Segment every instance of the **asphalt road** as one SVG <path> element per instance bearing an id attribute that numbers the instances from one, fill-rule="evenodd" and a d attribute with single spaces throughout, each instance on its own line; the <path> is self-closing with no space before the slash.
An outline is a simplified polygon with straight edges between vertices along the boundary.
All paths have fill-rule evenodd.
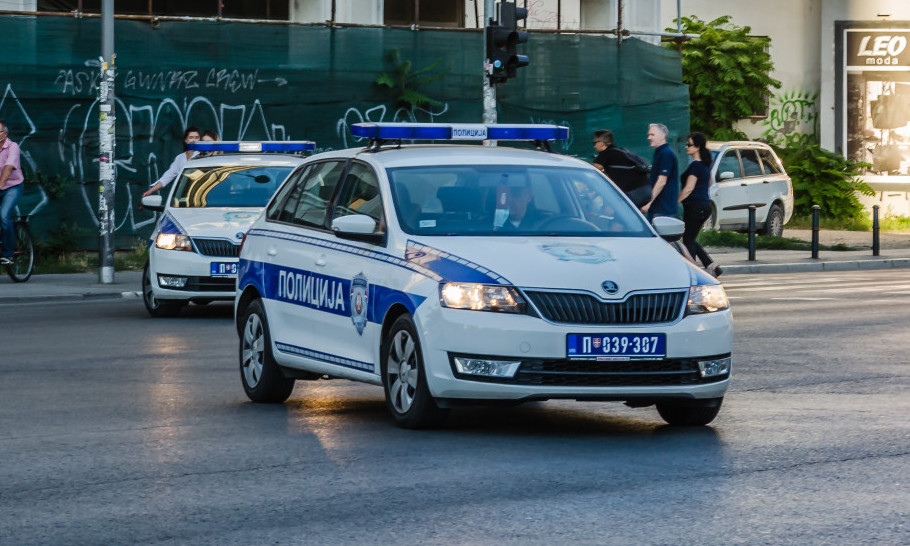
<path id="1" fill-rule="evenodd" d="M 195 307 L 181 319 L 148 319 L 139 300 L 0 306 L 4 345 L 0 370 L 0 544 L 162 543 L 167 544 L 505 544 L 783 544 L 910 544 L 910 380 L 909 355 L 910 282 L 902 270 L 738 276 L 725 282 L 735 305 L 735 383 L 712 427 L 682 430 L 665 427 L 654 409 L 632 409 L 616 403 L 546 402 L 505 409 L 482 408 L 454 411 L 446 429 L 408 432 L 394 427 L 385 409 L 380 388 L 343 381 L 300 382 L 288 404 L 273 406 L 249 404 L 240 387 L 229 305 Z"/>

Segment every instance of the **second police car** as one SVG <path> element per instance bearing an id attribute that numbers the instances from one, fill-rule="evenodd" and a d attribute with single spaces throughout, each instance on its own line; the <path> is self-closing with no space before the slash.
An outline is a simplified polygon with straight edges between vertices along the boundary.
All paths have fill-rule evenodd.
<path id="1" fill-rule="evenodd" d="M 727 297 L 718 281 L 682 257 L 664 240 L 682 236 L 682 221 L 658 217 L 652 226 L 608 179 L 584 161 L 544 151 L 464 145 L 401 145 L 401 140 L 469 138 L 547 142 L 568 136 L 567 128 L 555 126 L 359 124 L 352 127 L 353 135 L 370 140 L 369 146 L 314 155 L 291 174 L 247 233 L 240 254 L 235 318 L 240 340 L 240 376 L 248 398 L 260 402 L 284 402 L 290 395 L 297 379 L 344 378 L 383 386 L 388 409 L 400 426 L 415 428 L 439 424 L 452 406 L 467 403 L 560 399 L 623 401 L 634 407 L 656 406 L 663 419 L 673 425 L 707 425 L 717 414 L 730 381 L 733 328 Z"/>
<path id="2" fill-rule="evenodd" d="M 309 141 L 247 142 L 217 141 L 190 143 L 189 148 L 207 154 L 188 161 L 177 179 L 162 191 L 167 195 L 148 195 L 141 200 L 145 208 L 162 213 L 149 242 L 149 259 L 142 278 L 142 292 L 146 309 L 153 317 L 174 316 L 190 302 L 205 303 L 217 300 L 234 300 L 239 247 L 243 234 L 260 212 L 279 185 L 293 169 L 303 162 L 302 157 L 272 152 L 298 152 L 313 151 L 315 144 Z"/>

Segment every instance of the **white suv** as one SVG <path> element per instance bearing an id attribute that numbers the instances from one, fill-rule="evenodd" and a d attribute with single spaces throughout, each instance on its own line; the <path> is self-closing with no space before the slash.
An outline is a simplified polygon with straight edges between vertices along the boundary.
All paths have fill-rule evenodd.
<path id="1" fill-rule="evenodd" d="M 735 230 L 742 231 L 748 229 L 748 204 L 762 205 L 756 208 L 756 229 L 763 234 L 781 236 L 785 225 L 792 217 L 794 198 L 791 180 L 772 148 L 762 142 L 742 141 L 718 142 L 712 141 L 707 145 L 714 159 L 711 171 L 712 184 L 709 191 L 712 204 L 712 216 L 705 224 L 705 229 Z"/>
<path id="2" fill-rule="evenodd" d="M 567 128 L 552 126 L 358 124 L 352 127 L 353 136 L 373 139 L 368 146 L 313 155 L 288 178 L 247 233 L 240 256 L 235 317 L 240 340 L 239 361 L 241 382 L 250 400 L 281 403 L 290 396 L 296 379 L 344 378 L 383 386 L 389 411 L 401 427 L 422 427 L 440 423 L 449 407 L 467 403 L 559 399 L 623 401 L 636 408 L 655 405 L 666 422 L 679 425 L 703 425 L 715 418 L 730 381 L 733 323 L 724 288 L 712 277 L 690 263 L 659 235 L 679 239 L 684 226 L 678 219 L 657 218 L 653 227 L 604 175 L 581 160 L 542 151 L 463 145 L 401 145 L 401 140 L 451 138 L 541 140 L 568 136 Z"/>
<path id="3" fill-rule="evenodd" d="M 203 304 L 217 300 L 234 300 L 238 257 L 242 237 L 277 188 L 292 170 L 303 162 L 303 157 L 275 154 L 253 153 L 237 153 L 190 159 L 177 180 L 165 189 L 167 199 L 160 195 L 149 195 L 141 200 L 145 208 L 162 213 L 149 241 L 149 257 L 142 279 L 142 292 L 146 309 L 153 317 L 174 316 L 190 302 Z M 221 151 L 239 150 L 241 144 L 247 149 L 270 149 L 270 143 L 203 142 L 191 144 L 198 150 Z M 313 150 L 312 142 L 289 143 L 282 142 L 272 146 L 283 151 Z"/>

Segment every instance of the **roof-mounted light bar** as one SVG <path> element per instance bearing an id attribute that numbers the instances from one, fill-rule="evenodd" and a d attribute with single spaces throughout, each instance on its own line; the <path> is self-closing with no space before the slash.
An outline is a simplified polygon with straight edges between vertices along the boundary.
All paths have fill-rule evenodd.
<path id="1" fill-rule="evenodd" d="M 188 149 L 203 152 L 224 152 L 247 153 L 270 152 L 303 152 L 315 150 L 315 142 L 311 141 L 200 141 L 186 144 Z"/>
<path id="2" fill-rule="evenodd" d="M 538 124 L 452 124 L 430 123 L 358 123 L 351 126 L 352 136 L 380 140 L 462 140 L 471 141 L 494 140 L 539 141 L 568 140 L 569 128 L 562 126 Z"/>

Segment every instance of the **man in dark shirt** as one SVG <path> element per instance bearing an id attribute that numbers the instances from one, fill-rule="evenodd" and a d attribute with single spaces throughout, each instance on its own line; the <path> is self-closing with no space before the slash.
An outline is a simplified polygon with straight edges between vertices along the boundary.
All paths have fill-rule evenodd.
<path id="1" fill-rule="evenodd" d="M 667 127 L 662 124 L 654 123 L 649 125 L 647 136 L 650 146 L 655 148 L 650 175 L 652 186 L 652 194 L 650 203 L 645 204 L 642 208 L 650 220 L 657 216 L 663 216 L 678 217 L 678 198 L 680 191 L 678 165 L 677 157 L 667 142 L 669 131 Z"/>
<path id="2" fill-rule="evenodd" d="M 605 129 L 595 130 L 593 144 L 597 155 L 593 162 L 593 166 L 608 176 L 632 201 L 636 206 L 641 207 L 651 200 L 651 189 L 648 178 L 642 170 L 636 169 L 636 165 L 621 148 L 615 146 L 612 132 Z"/>

